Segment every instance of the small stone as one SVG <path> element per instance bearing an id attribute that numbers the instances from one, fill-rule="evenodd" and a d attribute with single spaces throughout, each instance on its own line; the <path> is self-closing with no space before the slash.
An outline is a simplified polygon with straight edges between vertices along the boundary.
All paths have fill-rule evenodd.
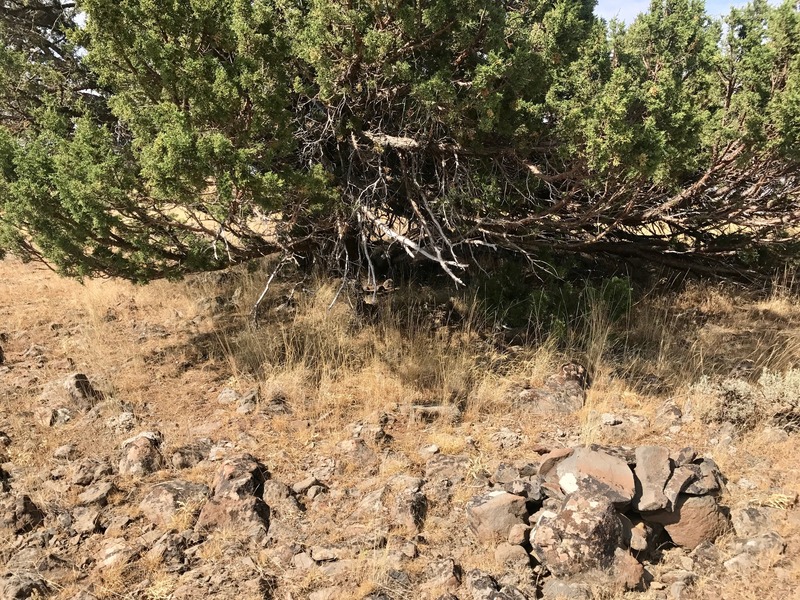
<path id="1" fill-rule="evenodd" d="M 69 460 L 73 459 L 77 455 L 77 451 L 74 445 L 70 444 L 66 444 L 58 447 L 53 453 L 53 458 L 60 460 Z"/>
<path id="2" fill-rule="evenodd" d="M 305 493 L 312 487 L 319 485 L 319 481 L 313 476 L 309 476 L 304 479 L 292 485 L 292 491 L 296 494 L 300 495 Z"/>
<path id="3" fill-rule="evenodd" d="M 78 499 L 82 505 L 86 505 L 97 504 L 104 507 L 108 501 L 108 497 L 116 488 L 113 483 L 107 482 L 100 482 L 87 487 L 78 497 Z"/>
<path id="4" fill-rule="evenodd" d="M 306 570 L 310 569 L 316 565 L 316 563 L 308 552 L 302 552 L 293 556 L 292 561 L 292 565 L 295 569 L 302 570 Z"/>
<path id="5" fill-rule="evenodd" d="M 507 541 L 508 543 L 521 546 L 528 543 L 529 535 L 532 527 L 523 523 L 519 523 L 512 526 L 509 532 Z"/>
<path id="6" fill-rule="evenodd" d="M 591 587 L 585 583 L 572 582 L 551 578 L 545 584 L 542 589 L 543 597 L 544 600 L 591 600 L 592 596 Z"/>

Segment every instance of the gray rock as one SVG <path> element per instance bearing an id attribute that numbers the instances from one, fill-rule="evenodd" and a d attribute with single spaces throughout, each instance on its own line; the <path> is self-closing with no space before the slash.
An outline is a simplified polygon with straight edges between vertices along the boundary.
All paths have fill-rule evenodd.
<path id="1" fill-rule="evenodd" d="M 466 505 L 467 518 L 470 528 L 475 534 L 480 542 L 489 543 L 494 541 L 507 539 L 510 529 L 516 524 L 524 524 L 528 515 L 525 498 L 502 491 L 493 491 L 486 494 L 472 498 Z"/>
<path id="2" fill-rule="evenodd" d="M 113 470 L 110 463 L 93 459 L 84 459 L 75 465 L 71 482 L 76 485 L 86 486 L 104 477 L 112 474 Z"/>
<path id="3" fill-rule="evenodd" d="M 114 484 L 110 482 L 98 482 L 86 488 L 78 497 L 79 502 L 83 505 L 97 504 L 101 506 L 105 506 L 108 500 L 108 496 L 117 489 Z"/>
<path id="4" fill-rule="evenodd" d="M 18 494 L 14 496 L 10 495 L 0 499 L 0 531 L 5 529 L 10 531 L 16 535 L 24 534 L 32 531 L 43 523 L 46 514 L 38 507 L 28 495 L 24 494 Z"/>
<path id="5" fill-rule="evenodd" d="M 51 594 L 51 588 L 47 581 L 37 572 L 33 571 L 15 573 L 11 572 L 3 574 L 0 580 L 0 597 L 4 600 L 19 600 L 37 597 L 45 597 Z"/>
<path id="6" fill-rule="evenodd" d="M 648 511 L 659 510 L 667 507 L 669 501 L 664 493 L 664 489 L 671 475 L 670 459 L 669 452 L 666 448 L 655 446 L 643 446 L 636 449 L 636 466 L 634 472 L 635 476 L 636 492 L 632 505 L 637 511 Z"/>
<path id="7" fill-rule="evenodd" d="M 197 513 L 209 495 L 209 489 L 206 485 L 176 479 L 153 485 L 138 506 L 145 517 L 156 525 L 169 528 L 180 512 Z"/>
<path id="8" fill-rule="evenodd" d="M 684 493 L 692 495 L 700 495 L 715 494 L 720 491 L 724 481 L 718 467 L 714 461 L 708 458 L 697 459 L 693 465 L 686 465 L 687 468 L 691 468 L 695 474 L 694 478 L 684 489 Z"/>
<path id="9" fill-rule="evenodd" d="M 426 568 L 424 576 L 424 583 L 420 586 L 422 590 L 435 589 L 445 589 L 451 591 L 455 590 L 461 585 L 462 571 L 459 565 L 451 558 L 433 560 Z"/>
<path id="10" fill-rule="evenodd" d="M 77 454 L 77 450 L 74 445 L 70 444 L 66 444 L 58 447 L 53 453 L 53 457 L 58 460 L 70 460 L 74 458 Z"/>
<path id="11" fill-rule="evenodd" d="M 551 578 L 544 585 L 542 591 L 544 600 L 591 600 L 592 596 L 591 587 L 585 583 L 567 581 Z"/>
<path id="12" fill-rule="evenodd" d="M 772 526 L 772 519 L 768 508 L 750 506 L 748 507 L 732 509 L 730 514 L 733 527 L 737 536 L 745 538 L 752 537 L 770 530 Z"/>
<path id="13" fill-rule="evenodd" d="M 675 469 L 664 488 L 664 494 L 668 502 L 666 507 L 669 511 L 676 505 L 678 497 L 683 491 L 696 477 L 695 465 L 684 465 Z"/>

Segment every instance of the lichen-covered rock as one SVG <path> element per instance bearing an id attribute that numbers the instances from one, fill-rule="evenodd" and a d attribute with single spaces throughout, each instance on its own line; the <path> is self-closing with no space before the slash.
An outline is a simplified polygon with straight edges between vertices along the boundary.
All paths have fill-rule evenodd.
<path id="1" fill-rule="evenodd" d="M 585 496 L 577 492 L 566 499 L 560 511 L 552 518 L 543 518 L 536 528 L 531 539 L 532 553 L 557 577 L 566 577 L 595 569 L 607 569 L 613 564 L 616 549 L 623 545 L 623 529 L 620 519 L 611 502 L 603 496 Z"/>

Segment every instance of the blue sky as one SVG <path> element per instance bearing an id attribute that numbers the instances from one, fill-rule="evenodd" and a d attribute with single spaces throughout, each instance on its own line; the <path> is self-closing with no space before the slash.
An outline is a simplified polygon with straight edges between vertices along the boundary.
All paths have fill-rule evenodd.
<path id="1" fill-rule="evenodd" d="M 649 0 L 639 0 L 631 2 L 626 2 L 622 0 L 599 0 L 594 13 L 608 20 L 615 17 L 619 18 L 630 24 L 639 13 L 646 11 L 650 4 Z M 709 15 L 717 17 L 727 13 L 731 6 L 743 6 L 747 1 L 713 0 L 706 0 L 706 9 Z"/>

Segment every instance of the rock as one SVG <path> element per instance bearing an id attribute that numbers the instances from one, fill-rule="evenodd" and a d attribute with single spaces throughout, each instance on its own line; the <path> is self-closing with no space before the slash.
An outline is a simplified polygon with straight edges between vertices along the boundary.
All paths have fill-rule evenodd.
<path id="1" fill-rule="evenodd" d="M 172 595 L 170 600 L 229 600 L 239 598 L 243 600 L 273 598 L 276 585 L 275 579 L 266 573 L 248 556 L 240 557 L 232 557 L 223 561 L 213 561 L 199 566 L 182 574 Z"/>
<path id="2" fill-rule="evenodd" d="M 543 387 L 535 389 L 524 389 L 518 396 L 518 401 L 526 405 L 533 413 L 553 413 L 566 414 L 576 412 L 582 408 L 585 402 L 588 378 L 585 368 L 575 363 L 569 363 L 561 367 L 561 372 L 548 378 Z"/>
<path id="3" fill-rule="evenodd" d="M 308 570 L 316 566 L 316 563 L 312 557 L 309 552 L 301 552 L 293 556 L 291 563 L 294 568 L 300 570 Z"/>
<path id="4" fill-rule="evenodd" d="M 620 425 L 624 422 L 620 418 L 613 414 L 609 413 L 602 413 L 600 417 L 600 421 L 603 426 L 613 426 Z"/>
<path id="5" fill-rule="evenodd" d="M 171 463 L 175 469 L 180 469 L 189 468 L 208 458 L 212 445 L 210 439 L 204 438 L 177 448 L 172 452 Z"/>
<path id="6" fill-rule="evenodd" d="M 58 447 L 53 453 L 53 458 L 60 460 L 69 460 L 73 459 L 77 455 L 77 451 L 74 445 L 70 444 L 66 444 Z"/>
<path id="7" fill-rule="evenodd" d="M 110 482 L 100 482 L 87 487 L 78 497 L 79 502 L 83 505 L 97 504 L 104 507 L 107 503 L 109 494 L 116 490 L 116 488 L 114 484 Z"/>
<path id="8" fill-rule="evenodd" d="M 712 460 L 707 458 L 697 459 L 693 465 L 686 465 L 686 468 L 690 468 L 694 473 L 694 479 L 684 488 L 683 492 L 692 495 L 701 495 L 714 494 L 719 492 L 724 482 L 723 478 L 716 463 Z"/>
<path id="9" fill-rule="evenodd" d="M 66 407 L 52 407 L 46 406 L 35 409 L 35 418 L 40 424 L 46 427 L 51 427 L 68 423 L 72 418 L 72 411 Z"/>
<path id="10" fill-rule="evenodd" d="M 263 493 L 264 483 L 270 475 L 267 468 L 255 458 L 248 454 L 244 454 L 224 460 L 216 474 L 212 485 L 214 497 L 243 498 L 253 496 L 262 497 Z"/>
<path id="11" fill-rule="evenodd" d="M 314 476 L 309 476 L 304 479 L 292 485 L 292 490 L 295 494 L 300 495 L 305 494 L 311 487 L 321 484 Z"/>
<path id="12" fill-rule="evenodd" d="M 586 448 L 576 448 L 571 455 L 557 464 L 555 469 L 559 479 L 559 484 L 566 494 L 570 494 L 579 491 L 589 492 L 593 495 L 601 494 L 609 499 L 617 506 L 621 507 L 630 503 L 635 493 L 635 486 L 633 474 L 625 461 L 600 451 L 591 450 Z"/>
<path id="13" fill-rule="evenodd" d="M 94 386 L 86 374 L 78 373 L 73 373 L 66 378 L 63 384 L 64 389 L 72 400 L 83 410 L 87 410 L 103 399 L 103 393 L 97 390 Z"/>
<path id="14" fill-rule="evenodd" d="M 518 431 L 513 431 L 506 427 L 504 427 L 490 436 L 490 440 L 500 449 L 511 449 L 519 447 L 527 438 Z"/>
<path id="15" fill-rule="evenodd" d="M 530 558 L 527 552 L 522 546 L 508 543 L 509 542 L 502 542 L 496 547 L 494 555 L 496 563 L 514 569 L 526 567 L 530 566 Z"/>
<path id="16" fill-rule="evenodd" d="M 115 433 L 118 434 L 128 433 L 134 429 L 138 422 L 138 421 L 133 413 L 129 411 L 124 411 L 119 414 L 110 417 L 105 421 L 105 425 Z"/>
<path id="17" fill-rule="evenodd" d="M 219 468 L 213 483 L 213 496 L 205 505 L 201 511 L 195 527 L 199 531 L 209 531 L 219 529 L 232 529 L 262 539 L 269 527 L 270 510 L 263 498 L 265 480 L 269 475 L 265 466 L 248 454 L 226 459 Z"/>
<path id="18" fill-rule="evenodd" d="M 421 405 L 414 405 L 412 408 L 412 414 L 415 421 L 429 422 L 433 422 L 438 420 L 449 423 L 453 423 L 458 422 L 461 418 L 461 410 L 455 405 L 439 405 L 435 406 Z"/>
<path id="19" fill-rule="evenodd" d="M 728 528 L 728 521 L 720 507 L 717 499 L 713 496 L 694 496 L 680 495 L 677 499 L 673 512 L 665 510 L 643 514 L 642 518 L 648 522 L 663 525 L 672 540 L 676 545 L 690 549 L 694 548 L 704 541 L 712 542 Z"/>
<path id="20" fill-rule="evenodd" d="M 466 577 L 465 586 L 470 594 L 471 600 L 526 600 L 525 596 L 518 590 L 512 586 L 505 586 L 501 587 L 495 579 L 488 574 L 478 569 L 473 569 L 467 573 Z"/>
<path id="21" fill-rule="evenodd" d="M 422 590 L 435 589 L 444 589 L 450 591 L 456 590 L 461 584 L 462 571 L 459 565 L 451 558 L 446 558 L 433 561 L 426 568 L 424 577 L 425 579 L 424 583 L 420 586 Z"/>
<path id="22" fill-rule="evenodd" d="M 751 555 L 769 554 L 776 555 L 783 554 L 786 548 L 786 543 L 782 537 L 776 531 L 768 531 L 760 534 L 736 544 L 735 549 L 736 552 L 745 552 Z"/>
<path id="23" fill-rule="evenodd" d="M 185 554 L 184 552 L 190 540 L 184 534 L 168 532 L 161 536 L 145 554 L 145 558 L 153 564 L 159 564 L 164 571 L 168 572 L 179 572 L 184 570 L 186 562 Z"/>
<path id="24" fill-rule="evenodd" d="M 689 484 L 696 477 L 696 473 L 694 469 L 694 465 L 684 465 L 675 469 L 664 487 L 664 494 L 668 502 L 666 509 L 671 510 L 676 504 L 678 497 Z"/>
<path id="25" fill-rule="evenodd" d="M 622 524 L 611 502 L 603 496 L 585 496 L 579 493 L 568 496 L 560 511 L 552 519 L 543 518 L 535 529 L 531 541 L 533 555 L 557 577 L 566 577 L 595 569 L 605 570 L 611 566 L 614 560 L 615 552 L 623 543 L 623 529 Z"/>
<path id="26" fill-rule="evenodd" d="M 542 589 L 543 596 L 543 600 L 592 600 L 592 596 L 591 587 L 585 583 L 565 581 L 557 579 L 551 578 L 544 585 Z"/>
<path id="27" fill-rule="evenodd" d="M 105 539 L 95 557 L 98 569 L 105 569 L 130 562 L 137 554 L 136 548 L 130 544 L 123 538 L 112 538 Z"/>
<path id="28" fill-rule="evenodd" d="M 695 459 L 697 455 L 695 449 L 690 446 L 683 448 L 677 452 L 670 455 L 674 463 L 675 467 L 680 467 L 684 465 L 691 464 Z"/>
<path id="29" fill-rule="evenodd" d="M 615 554 L 612 568 L 610 573 L 614 579 L 615 587 L 626 590 L 633 590 L 642 589 L 644 574 L 644 568 L 642 564 L 627 551 L 617 548 Z"/>
<path id="30" fill-rule="evenodd" d="M 196 513 L 208 497 L 209 489 L 205 485 L 177 479 L 153 485 L 138 506 L 146 518 L 157 526 L 170 527 L 179 515 Z"/>
<path id="31" fill-rule="evenodd" d="M 98 528 L 100 513 L 99 509 L 88 507 L 78 507 L 73 511 L 71 528 L 78 534 L 88 535 L 95 532 Z"/>
<path id="32" fill-rule="evenodd" d="M 468 522 L 471 529 L 476 535 L 479 541 L 485 543 L 494 541 L 498 539 L 507 539 L 510 529 L 516 524 L 524 524 L 528 515 L 525 498 L 502 491 L 493 491 L 484 495 L 475 497 L 467 503 L 466 509 Z"/>
<path id="33" fill-rule="evenodd" d="M 770 529 L 772 525 L 772 519 L 767 509 L 760 507 L 745 507 L 731 510 L 730 514 L 732 525 L 737 536 L 744 538 L 753 537 Z"/>
<path id="34" fill-rule="evenodd" d="M 47 581 L 38 573 L 34 571 L 27 571 L 18 573 L 8 572 L 3 574 L 0 580 L 0 599 L 5 600 L 11 600 L 46 597 L 52 592 L 51 588 Z"/>
<path id="35" fill-rule="evenodd" d="M 93 459 L 85 459 L 75 465 L 73 475 L 71 481 L 74 485 L 86 486 L 108 475 L 112 474 L 113 470 L 110 464 L 104 461 L 100 461 Z"/>
<path id="36" fill-rule="evenodd" d="M 255 411 L 259 400 L 258 389 L 251 389 L 239 398 L 237 402 L 237 413 L 242 414 L 249 414 Z"/>
<path id="37" fill-rule="evenodd" d="M 520 523 L 512 526 L 509 532 L 507 540 L 509 544 L 520 545 L 528 544 L 531 526 Z"/>
<path id="38" fill-rule="evenodd" d="M 630 519 L 624 515 L 619 515 L 623 526 L 623 538 L 626 546 L 635 551 L 640 552 L 644 552 L 649 549 L 653 534 L 653 528 L 640 519 L 631 517 Z"/>
<path id="39" fill-rule="evenodd" d="M 225 387 L 220 392 L 217 397 L 217 402 L 224 405 L 230 404 L 237 403 L 242 396 L 237 392 L 231 388 Z"/>
<path id="40" fill-rule="evenodd" d="M 0 499 L 0 532 L 4 529 L 10 530 L 16 535 L 24 534 L 32 531 L 43 523 L 46 514 L 36 505 L 28 495 L 24 494 L 19 494 L 15 496 L 10 495 Z"/>
<path id="41" fill-rule="evenodd" d="M 162 437 L 160 433 L 147 431 L 122 442 L 123 457 L 119 464 L 119 475 L 136 476 L 146 475 L 161 469 L 164 465 L 164 460 L 160 450 L 162 442 Z"/>
<path id="42" fill-rule="evenodd" d="M 455 483 L 463 481 L 469 468 L 470 462 L 468 457 L 464 456 L 455 456 L 443 454 L 436 454 L 426 462 L 424 478 L 427 481 L 446 480 Z"/>
<path id="43" fill-rule="evenodd" d="M 634 470 L 636 489 L 636 493 L 632 504 L 633 508 L 639 511 L 651 511 L 666 508 L 669 502 L 664 493 L 664 488 L 671 475 L 670 458 L 669 452 L 666 448 L 655 446 L 643 446 L 636 449 L 636 466 Z"/>

